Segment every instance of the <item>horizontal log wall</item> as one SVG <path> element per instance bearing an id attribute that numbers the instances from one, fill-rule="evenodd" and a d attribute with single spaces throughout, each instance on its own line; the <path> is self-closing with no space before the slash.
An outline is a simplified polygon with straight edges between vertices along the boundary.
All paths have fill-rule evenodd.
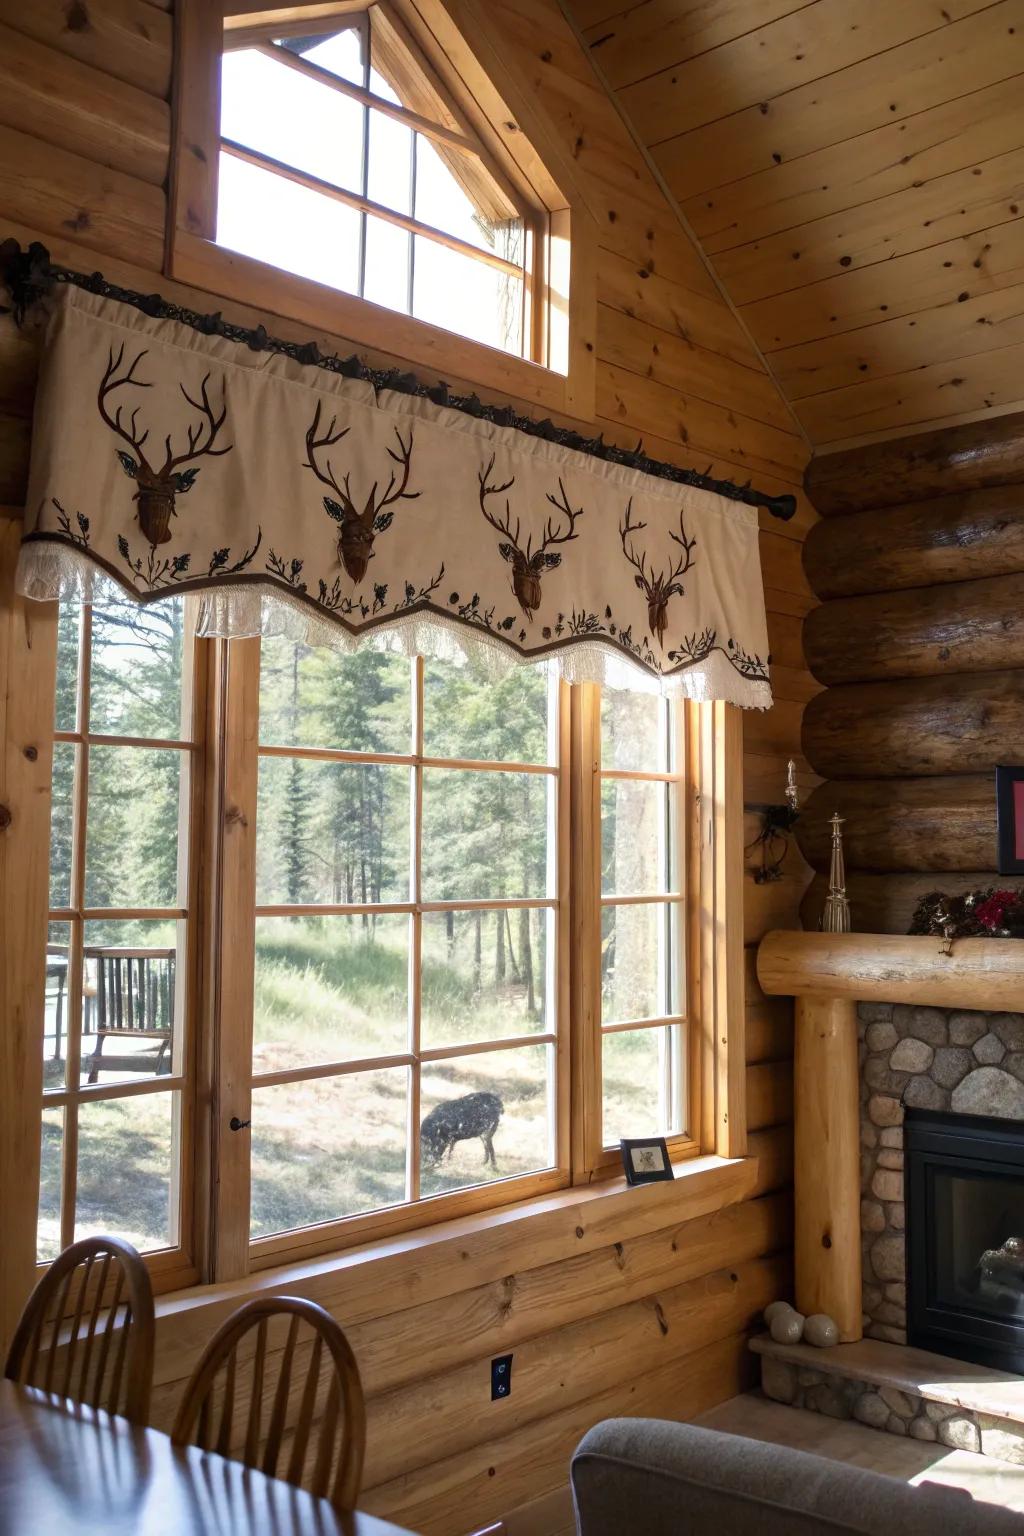
<path id="1" fill-rule="evenodd" d="M 991 885 L 1020 888 L 1022 881 L 997 874 L 995 766 L 1024 762 L 1024 414 L 826 456 L 810 466 L 805 483 L 824 515 L 805 544 L 806 573 L 822 603 L 806 620 L 804 638 L 809 666 L 825 689 L 808 704 L 803 726 L 805 755 L 824 782 L 811 795 L 797 831 L 801 849 L 818 874 L 806 895 L 802 909 L 809 924 L 821 913 L 830 853 L 829 816 L 843 814 L 848 886 L 856 929 L 905 934 L 920 897 L 935 889 L 957 892 Z"/>
<path id="2" fill-rule="evenodd" d="M 753 971 L 754 946 L 769 926 L 792 926 L 810 873 L 794 846 L 777 884 L 745 887 L 747 1099 L 752 1151 L 760 1158 L 759 1184 L 747 1202 L 684 1222 L 679 1214 L 643 1235 L 616 1220 L 588 1250 L 571 1229 L 503 1262 L 505 1268 L 482 1278 L 471 1265 L 449 1266 L 425 1293 L 424 1259 L 409 1255 L 358 1309 L 345 1275 L 325 1301 L 351 1330 L 371 1395 L 367 1504 L 425 1532 L 455 1536 L 565 1483 L 570 1450 L 589 1425 L 607 1414 L 637 1412 L 687 1418 L 746 1384 L 745 1331 L 764 1302 L 787 1286 L 790 1236 L 792 1015 L 787 1002 L 762 996 Z M 800 483 L 807 452 L 760 359 L 717 291 L 552 0 L 512 0 L 491 10 L 504 48 L 575 160 L 585 198 L 599 228 L 597 425 L 607 438 L 631 447 L 640 437 L 654 456 L 798 494 L 798 515 L 788 526 L 762 515 L 762 553 L 777 704 L 744 722 L 746 798 L 778 801 L 791 755 L 808 792 L 817 781 L 800 754 L 801 714 L 818 687 L 804 665 L 800 624 L 815 600 L 801 564 L 801 541 L 816 517 Z M 0 234 L 45 241 L 59 259 L 142 288 L 182 293 L 160 275 L 163 257 L 172 62 L 170 6 L 145 0 L 94 0 L 70 10 L 64 0 L 0 1 Z M 18 507 L 25 493 L 39 337 L 0 315 L 0 503 Z M 164 1425 L 212 1319 L 197 1337 L 174 1310 L 160 1321 L 155 1416 Z M 489 1357 L 512 1346 L 517 1351 L 514 1399 L 489 1404 Z M 300 338 L 311 331 L 268 311 L 228 305 L 241 321 Z M 323 349 L 352 350 L 323 317 Z M 492 396 L 501 392 L 477 371 L 467 380 Z M 191 295 L 198 308 L 224 309 L 223 299 Z M 375 357 L 423 369 L 422 359 Z"/>

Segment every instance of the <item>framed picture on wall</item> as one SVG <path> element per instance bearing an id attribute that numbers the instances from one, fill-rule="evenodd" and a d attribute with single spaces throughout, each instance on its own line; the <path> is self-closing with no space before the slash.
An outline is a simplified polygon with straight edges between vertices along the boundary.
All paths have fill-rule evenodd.
<path id="1" fill-rule="evenodd" d="M 1001 874 L 1024 874 L 1024 767 L 999 766 L 996 771 L 997 807 L 997 835 L 998 869 Z"/>

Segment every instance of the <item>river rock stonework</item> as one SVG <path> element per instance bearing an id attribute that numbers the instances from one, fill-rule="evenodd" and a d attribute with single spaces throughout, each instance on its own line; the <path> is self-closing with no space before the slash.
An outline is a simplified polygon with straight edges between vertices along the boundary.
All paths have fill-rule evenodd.
<path id="1" fill-rule="evenodd" d="M 859 1007 L 861 1170 L 864 1329 L 868 1336 L 895 1343 L 906 1343 L 906 1282 L 903 1129 L 904 1106 L 1024 1120 L 1024 1014 L 968 1012 L 902 1005 L 861 1003 Z"/>

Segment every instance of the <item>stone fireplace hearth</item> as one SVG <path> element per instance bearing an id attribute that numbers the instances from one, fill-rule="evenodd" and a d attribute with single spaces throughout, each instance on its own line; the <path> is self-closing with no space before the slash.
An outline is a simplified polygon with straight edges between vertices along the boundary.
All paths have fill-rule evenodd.
<path id="1" fill-rule="evenodd" d="M 907 1343 L 907 1320 L 903 1121 L 905 1107 L 1024 1120 L 1024 1013 L 990 1013 L 872 1002 L 858 1005 L 860 1077 L 861 1207 L 864 1331 L 868 1336 L 893 1343 Z"/>

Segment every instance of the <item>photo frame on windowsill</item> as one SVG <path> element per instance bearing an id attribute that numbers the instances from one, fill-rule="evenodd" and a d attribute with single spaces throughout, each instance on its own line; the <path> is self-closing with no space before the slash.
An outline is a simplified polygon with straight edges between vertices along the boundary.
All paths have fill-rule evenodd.
<path id="1" fill-rule="evenodd" d="M 999 766 L 996 771 L 997 825 L 997 865 L 1000 874 L 1024 874 L 1024 766 Z"/>
<path id="2" fill-rule="evenodd" d="M 674 1176 L 665 1139 L 657 1137 L 621 1139 L 620 1146 L 626 1178 L 629 1185 L 637 1185 L 666 1180 L 672 1180 Z"/>

